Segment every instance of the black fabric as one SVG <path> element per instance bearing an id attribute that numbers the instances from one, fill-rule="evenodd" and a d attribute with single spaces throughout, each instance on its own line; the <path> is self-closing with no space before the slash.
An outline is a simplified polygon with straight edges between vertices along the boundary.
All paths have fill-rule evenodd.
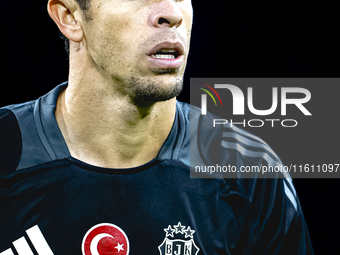
<path id="1" fill-rule="evenodd" d="M 209 116 L 203 119 L 199 110 L 177 101 L 176 116 L 172 129 L 157 158 L 142 166 L 130 169 L 110 169 L 93 166 L 72 158 L 57 124 L 54 114 L 58 95 L 68 84 L 64 83 L 36 101 L 0 108 L 0 174 L 0 254 L 17 254 L 20 247 L 26 243 L 33 254 L 39 254 L 39 247 L 44 245 L 56 255 L 72 254 L 77 255 L 115 254 L 126 255 L 128 243 L 117 237 L 109 238 L 105 229 L 112 229 L 112 224 L 123 230 L 129 241 L 130 254 L 190 255 L 239 254 L 313 254 L 301 207 L 291 180 L 287 177 L 267 179 L 255 178 L 227 178 L 222 175 L 215 175 L 210 178 L 190 178 L 198 175 L 190 164 L 190 159 L 200 164 L 243 166 L 277 164 L 281 161 L 265 142 L 244 130 L 227 126 L 215 130 L 209 123 Z M 27 230 L 38 228 L 45 240 L 35 244 Z M 94 229 L 99 229 L 99 239 L 86 244 L 87 233 Z"/>
<path id="2" fill-rule="evenodd" d="M 0 176 L 15 171 L 19 163 L 20 158 L 22 149 L 22 142 L 20 129 L 16 118 L 14 114 L 10 110 L 4 109 L 0 109 Z"/>
<path id="3" fill-rule="evenodd" d="M 195 243 L 200 250 L 200 254 L 310 254 L 308 240 L 301 230 L 302 223 L 300 216 L 294 218 L 287 240 L 285 230 L 286 206 L 287 200 L 284 195 L 283 184 L 279 179 L 253 180 L 247 183 L 253 191 L 255 199 L 251 204 L 238 190 L 232 189 L 228 183 L 222 179 L 190 179 L 188 174 L 190 169 L 183 164 L 168 160 L 156 160 L 127 172 L 97 168 L 70 158 L 52 162 L 33 168 L 16 172 L 0 179 L 0 208 L 6 208 L 0 211 L 0 219 L 7 219 L 2 221 L 0 232 L 1 239 L 0 250 L 5 250 L 31 226 L 38 224 L 54 254 L 81 254 L 80 246 L 87 230 L 99 223 L 110 222 L 121 227 L 128 236 L 131 247 L 130 254 L 157 254 L 159 246 L 165 238 L 165 227 L 177 225 L 179 221 L 184 226 L 190 226 L 195 231 L 193 235 Z M 179 233 L 173 237 L 189 240 Z"/>

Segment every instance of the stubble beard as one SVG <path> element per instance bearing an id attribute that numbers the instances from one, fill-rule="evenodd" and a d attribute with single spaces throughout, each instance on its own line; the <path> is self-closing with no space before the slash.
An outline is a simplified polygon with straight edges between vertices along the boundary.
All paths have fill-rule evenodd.
<path id="1" fill-rule="evenodd" d="M 183 88 L 184 72 L 182 73 L 181 68 L 169 69 L 157 68 L 153 67 L 149 67 L 149 71 L 156 76 L 150 77 L 143 77 L 138 74 L 130 76 L 127 80 L 127 87 L 133 100 L 142 104 L 161 102 L 167 101 L 176 97 L 181 93 Z M 147 38 L 143 43 L 142 41 L 140 48 L 143 49 L 148 49 L 152 45 L 156 45 L 161 42 L 169 40 L 182 42 L 185 47 L 186 45 L 186 38 L 180 35 L 177 30 L 172 30 L 170 29 L 165 31 L 159 32 L 159 33 Z"/>
<path id="2" fill-rule="evenodd" d="M 146 104 L 167 101 L 176 97 L 180 94 L 183 88 L 183 77 L 170 77 L 169 81 L 166 82 L 169 84 L 163 84 L 165 83 L 155 78 L 137 77 L 132 76 L 126 81 L 125 86 L 127 86 L 130 96 L 135 103 L 140 104 Z M 166 70 L 162 70 L 163 73 L 158 75 L 167 75 L 172 70 Z"/>

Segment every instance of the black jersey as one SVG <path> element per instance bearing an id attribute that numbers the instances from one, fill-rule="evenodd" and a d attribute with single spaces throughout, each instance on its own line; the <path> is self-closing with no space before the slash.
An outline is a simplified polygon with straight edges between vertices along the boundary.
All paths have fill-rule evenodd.
<path id="1" fill-rule="evenodd" d="M 60 131 L 54 115 L 58 94 L 67 87 L 64 83 L 36 101 L 0 108 L 0 255 L 26 254 L 58 255 L 151 254 L 171 255 L 256 254 L 312 254 L 307 230 L 299 201 L 290 178 L 222 178 L 217 176 L 213 178 L 190 178 L 190 156 L 200 164 L 217 163 L 239 165 L 269 164 L 279 160 L 270 147 L 257 137 L 239 128 L 227 126 L 214 130 L 202 120 L 199 110 L 191 112 L 191 125 L 197 128 L 197 132 L 190 132 L 189 124 L 190 106 L 184 103 L 177 102 L 176 117 L 172 129 L 157 158 L 144 165 L 129 169 L 106 169 L 87 164 L 72 157 Z M 190 142 L 197 144 L 190 154 Z M 211 155 L 212 147 L 215 154 Z"/>

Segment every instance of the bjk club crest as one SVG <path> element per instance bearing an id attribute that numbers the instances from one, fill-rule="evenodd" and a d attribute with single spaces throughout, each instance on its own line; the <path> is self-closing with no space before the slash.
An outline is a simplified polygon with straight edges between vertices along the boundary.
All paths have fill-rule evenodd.
<path id="1" fill-rule="evenodd" d="M 129 241 L 124 231 L 117 226 L 112 224 L 106 223 L 102 223 L 104 224 L 99 224 L 91 228 L 85 235 L 83 239 L 82 246 L 82 254 L 85 255 L 128 255 L 130 247 Z"/>
<path id="2" fill-rule="evenodd" d="M 173 226 L 173 229 L 170 225 L 166 228 L 164 230 L 166 234 L 165 238 L 162 244 L 158 248 L 160 252 L 160 255 L 198 255 L 199 249 L 196 245 L 193 239 L 193 235 L 195 232 L 195 230 L 192 230 L 190 226 L 186 227 L 181 225 L 180 221 L 178 224 Z"/>

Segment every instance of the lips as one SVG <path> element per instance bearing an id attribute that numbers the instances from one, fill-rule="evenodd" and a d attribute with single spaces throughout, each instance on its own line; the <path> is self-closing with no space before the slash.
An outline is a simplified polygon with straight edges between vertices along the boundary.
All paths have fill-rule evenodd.
<path id="1" fill-rule="evenodd" d="M 184 58 L 183 56 L 184 52 L 184 48 L 182 44 L 178 42 L 174 43 L 168 42 L 164 42 L 157 45 L 147 54 L 148 56 L 148 60 L 149 60 L 152 67 L 160 69 L 176 69 L 180 67 L 183 63 Z"/>

